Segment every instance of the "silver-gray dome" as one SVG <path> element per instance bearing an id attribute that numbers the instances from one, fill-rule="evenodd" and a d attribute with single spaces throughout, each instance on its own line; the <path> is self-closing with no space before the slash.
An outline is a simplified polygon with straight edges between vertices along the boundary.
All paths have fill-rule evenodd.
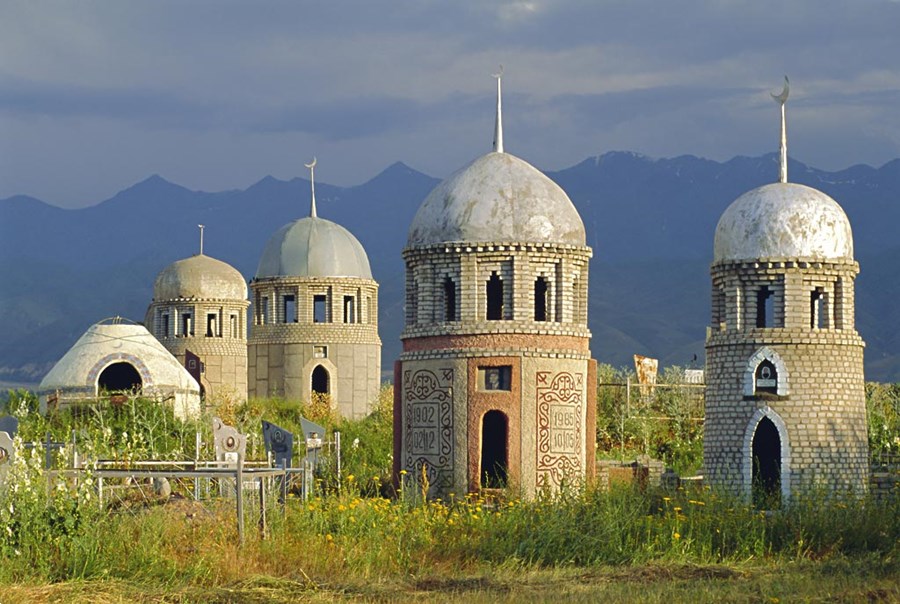
<path id="1" fill-rule="evenodd" d="M 584 225 L 576 209 L 562 188 L 530 164 L 508 153 L 492 152 L 479 158 L 447 178 L 430 193 L 420 207 L 410 226 L 407 246 L 412 247 L 445 242 L 505 242 L 556 243 L 584 246 L 586 241 Z"/>
<path id="2" fill-rule="evenodd" d="M 306 217 L 283 226 L 270 238 L 262 255 L 256 274 L 256 279 L 287 276 L 300 277 L 354 277 L 372 279 L 368 258 L 362 245 L 347 229 L 326 219 L 315 217 Z"/>
<path id="3" fill-rule="evenodd" d="M 183 298 L 236 300 L 247 300 L 247 286 L 242 274 L 229 264 L 202 254 L 194 256 L 174 262 L 161 271 L 156 278 L 154 286 L 154 301 L 159 301 Z"/>
<path id="4" fill-rule="evenodd" d="M 853 261 L 853 241 L 850 223 L 842 208 L 826 194 L 810 187 L 793 183 L 773 183 L 752 190 L 742 195 L 725 210 L 717 225 L 714 243 L 714 261 L 732 261 L 762 258 L 799 258 Z"/>

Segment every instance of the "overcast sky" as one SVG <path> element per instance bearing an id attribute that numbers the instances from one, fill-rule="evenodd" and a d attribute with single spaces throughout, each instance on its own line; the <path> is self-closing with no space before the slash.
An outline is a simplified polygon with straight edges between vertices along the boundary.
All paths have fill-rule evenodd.
<path id="1" fill-rule="evenodd" d="M 284 180 L 307 173 L 302 164 L 318 156 L 317 180 L 342 185 L 360 184 L 397 160 L 441 178 L 491 148 L 494 113 L 494 82 L 489 75 L 504 64 L 505 149 L 544 170 L 560 169 L 611 150 L 629 150 L 660 158 L 688 154 L 720 160 L 778 150 L 778 109 L 768 95 L 780 90 L 783 73 L 791 76 L 792 90 L 788 107 L 790 155 L 821 169 L 841 169 L 860 162 L 878 166 L 900 154 L 900 2 L 889 0 L 804 0 L 778 1 L 686 0 L 376 1 L 78 0 L 1 0 L 0 5 L 0 199 L 22 192 L 66 208 L 96 203 L 154 173 L 193 189 L 212 191 L 246 187 L 268 174 Z"/>

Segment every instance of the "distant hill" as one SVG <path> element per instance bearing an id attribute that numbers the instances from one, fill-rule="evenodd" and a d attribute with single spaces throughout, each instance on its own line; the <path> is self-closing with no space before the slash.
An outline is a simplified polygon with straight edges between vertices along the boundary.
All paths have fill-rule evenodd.
<path id="1" fill-rule="evenodd" d="M 205 253 L 233 264 L 248 280 L 253 277 L 260 254 L 270 235 L 285 223 L 308 214 L 309 181 L 299 178 L 284 182 L 268 176 L 246 189 L 211 193 L 191 191 L 155 175 L 91 207 L 65 211 L 24 195 L 0 200 L 0 381 L 38 381 L 92 322 L 117 314 L 141 321 L 151 297 L 154 276 L 169 263 L 197 252 L 197 224 L 206 224 Z M 738 157 L 723 163 L 687 156 L 656 160 L 631 153 L 610 152 L 549 175 L 567 191 L 581 214 L 595 255 L 591 265 L 590 322 L 596 359 L 616 365 L 628 365 L 634 352 L 659 357 L 664 364 L 689 364 L 695 354 L 701 359 L 709 309 L 709 265 L 716 222 L 728 204 L 745 191 L 776 179 L 777 156 Z M 857 327 L 867 341 L 866 366 L 868 379 L 900 381 L 900 306 L 894 303 L 900 291 L 900 243 L 894 235 L 900 216 L 900 159 L 878 168 L 860 165 L 837 172 L 824 172 L 791 160 L 789 167 L 790 180 L 819 188 L 840 202 L 853 223 L 857 257 L 862 267 L 857 289 Z M 380 290 L 381 336 L 384 343 L 383 367 L 388 370 L 400 351 L 399 334 L 402 328 L 403 264 L 400 255 L 413 214 L 437 180 L 397 162 L 359 187 L 339 187 L 317 182 L 318 213 L 347 227 L 365 245 Z"/>

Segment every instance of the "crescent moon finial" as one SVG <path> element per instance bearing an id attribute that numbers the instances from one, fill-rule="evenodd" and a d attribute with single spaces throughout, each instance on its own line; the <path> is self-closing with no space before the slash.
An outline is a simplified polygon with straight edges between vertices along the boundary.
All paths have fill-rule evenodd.
<path id="1" fill-rule="evenodd" d="M 496 72 L 492 74 L 492 77 L 499 79 L 503 76 L 504 68 L 502 64 L 499 65 L 499 70 Z"/>
<path id="2" fill-rule="evenodd" d="M 314 156 L 313 160 L 308 164 L 303 164 L 310 169 L 311 200 L 310 216 L 314 218 L 317 217 L 316 204 L 315 194 L 314 171 L 315 167 L 317 163 L 317 158 Z"/>
<path id="3" fill-rule="evenodd" d="M 779 95 L 771 94 L 772 98 L 780 105 L 781 113 L 781 132 L 780 155 L 780 166 L 779 181 L 782 183 L 787 183 L 787 173 L 788 163 L 787 148 L 786 115 L 785 106 L 789 95 L 790 89 L 790 83 L 787 75 L 785 75 L 783 90 Z"/>
<path id="4" fill-rule="evenodd" d="M 785 75 L 783 89 L 781 93 L 777 95 L 771 92 L 772 99 L 781 104 L 785 104 L 788 98 L 790 91 L 790 84 L 789 79 L 787 75 Z"/>

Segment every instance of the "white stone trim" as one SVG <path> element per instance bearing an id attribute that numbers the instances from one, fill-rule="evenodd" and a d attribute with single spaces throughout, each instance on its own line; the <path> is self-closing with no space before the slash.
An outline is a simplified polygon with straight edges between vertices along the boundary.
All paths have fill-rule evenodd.
<path id="1" fill-rule="evenodd" d="M 791 471 L 791 453 L 787 427 L 781 417 L 770 407 L 766 406 L 754 412 L 747 426 L 743 440 L 742 455 L 742 463 L 743 493 L 749 502 L 752 495 L 752 445 L 756 430 L 761 420 L 767 417 L 775 426 L 779 434 L 781 464 L 780 473 L 782 501 L 788 501 L 790 497 Z"/>
<path id="2" fill-rule="evenodd" d="M 753 396 L 756 394 L 755 389 L 755 375 L 756 369 L 763 360 L 769 360 L 775 367 L 778 374 L 777 390 L 776 394 L 779 396 L 787 396 L 789 393 L 789 378 L 787 369 L 783 360 L 777 352 L 768 346 L 764 346 L 751 356 L 746 365 L 743 377 L 743 392 L 744 396 Z"/>

